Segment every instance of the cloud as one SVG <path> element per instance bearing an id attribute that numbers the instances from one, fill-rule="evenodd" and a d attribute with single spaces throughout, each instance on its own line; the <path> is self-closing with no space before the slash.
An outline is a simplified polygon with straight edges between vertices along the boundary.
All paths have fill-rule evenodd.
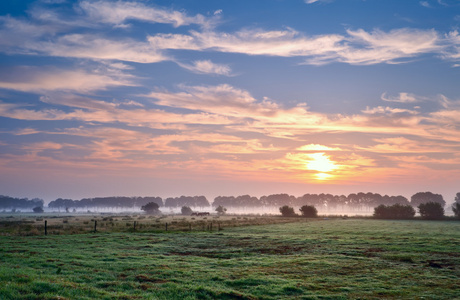
<path id="1" fill-rule="evenodd" d="M 405 28 L 391 30 L 387 33 L 380 30 L 375 30 L 371 32 L 367 32 L 361 29 L 355 31 L 351 30 L 347 30 L 349 43 L 344 51 L 339 51 L 336 55 L 337 61 L 353 64 L 359 64 L 394 63 L 401 62 L 400 59 L 410 58 L 420 54 L 436 52 L 441 49 L 439 34 L 434 30 L 421 30 Z"/>
<path id="2" fill-rule="evenodd" d="M 374 107 L 372 108 L 368 107 L 364 110 L 362 110 L 363 113 L 368 114 L 380 114 L 393 115 L 397 114 L 416 115 L 420 113 L 417 111 L 405 109 L 396 108 L 379 106 L 378 107 Z"/>
<path id="3" fill-rule="evenodd" d="M 330 147 L 322 145 L 316 144 L 309 144 L 297 148 L 296 150 L 301 151 L 341 151 L 341 149 L 337 147 Z"/>
<path id="4" fill-rule="evenodd" d="M 180 63 L 178 64 L 182 67 L 194 73 L 199 74 L 211 74 L 220 75 L 231 76 L 231 69 L 228 65 L 222 64 L 218 64 L 214 63 L 209 60 L 197 60 L 199 61 L 194 61 L 191 65 Z"/>
<path id="5" fill-rule="evenodd" d="M 249 30 L 243 30 L 232 34 L 228 33 L 221 33 L 209 31 L 202 32 L 192 31 L 190 35 L 174 34 L 161 34 L 149 37 L 148 40 L 154 48 L 165 49 L 170 49 L 209 50 L 233 53 L 242 53 L 250 55 L 284 56 L 285 57 L 315 55 L 330 51 L 336 51 L 341 47 L 338 43 L 343 40 L 343 37 L 336 35 L 325 35 L 314 37 L 306 37 L 292 29 L 288 28 L 287 30 L 277 31 Z"/>
<path id="6" fill-rule="evenodd" d="M 390 102 L 407 103 L 414 103 L 419 102 L 422 100 L 421 98 L 416 96 L 415 94 L 403 92 L 398 94 L 398 96 L 387 96 L 387 94 L 385 91 L 383 94 L 382 92 L 381 99 L 384 101 Z"/>
<path id="7" fill-rule="evenodd" d="M 190 35 L 178 34 L 158 34 L 147 38 L 154 49 L 183 49 L 199 51 L 215 51 L 233 53 L 241 53 L 249 55 L 259 55 L 289 57 L 307 57 L 304 63 L 318 65 L 337 62 L 360 65 L 366 65 L 382 63 L 402 63 L 404 59 L 411 58 L 422 54 L 439 52 L 444 48 L 443 41 L 435 30 L 421 30 L 405 28 L 397 29 L 386 32 L 379 30 L 368 32 L 361 29 L 355 30 L 347 30 L 348 35 L 328 34 L 313 36 L 306 36 L 290 28 L 285 30 L 273 31 L 266 31 L 259 29 L 243 30 L 232 33 L 221 33 L 210 31 L 199 32 L 191 30 Z"/>
<path id="8" fill-rule="evenodd" d="M 142 63 L 155 63 L 171 59 L 152 47 L 147 43 L 139 42 L 127 39 L 111 40 L 94 35 L 89 34 L 70 34 L 61 37 L 54 41 L 47 41 L 34 44 L 29 48 L 51 56 L 70 57 L 95 59 L 112 60 L 118 60 Z"/>
<path id="9" fill-rule="evenodd" d="M 115 60 L 142 63 L 154 63 L 174 59 L 166 51 L 175 50 L 210 51 L 256 55 L 290 57 L 304 57 L 304 64 L 320 65 L 337 62 L 358 65 L 367 65 L 385 63 L 402 63 L 420 55 L 430 53 L 441 54 L 441 58 L 451 60 L 459 60 L 460 44 L 457 31 L 453 31 L 443 36 L 433 29 L 427 30 L 404 28 L 395 29 L 387 32 L 377 29 L 369 32 L 362 29 L 347 30 L 345 34 L 325 34 L 310 36 L 288 27 L 282 30 L 244 29 L 232 33 L 213 31 L 211 25 L 217 17 L 208 19 L 200 15 L 189 16 L 182 12 L 148 6 L 142 3 L 134 2 L 82 1 L 75 11 L 81 13 L 74 22 L 69 16 L 63 16 L 49 8 L 37 8 L 32 11 L 30 20 L 26 21 L 9 17 L 0 17 L 0 52 L 82 58 L 96 60 Z M 202 31 L 191 30 L 188 34 L 162 33 L 148 36 L 147 41 L 126 37 L 114 39 L 101 34 L 95 34 L 89 29 L 104 25 L 129 26 L 125 22 L 132 19 L 149 22 L 170 24 L 177 26 L 197 24 L 203 27 Z M 229 72 L 226 66 L 210 66 L 207 60 L 197 60 L 201 65 L 183 65 L 194 72 L 220 74 L 225 75 Z M 74 30 L 85 27 L 85 30 Z"/>
<path id="10" fill-rule="evenodd" d="M 208 25 L 210 21 L 200 14 L 192 17 L 178 11 L 164 9 L 157 7 L 156 8 L 144 5 L 145 4 L 137 2 L 111 1 L 83 1 L 78 4 L 82 10 L 89 15 L 91 19 L 97 22 L 112 24 L 119 26 L 128 20 L 137 20 L 154 23 L 160 23 L 171 24 L 176 27 L 193 24 L 204 25 Z"/>
<path id="11" fill-rule="evenodd" d="M 175 93 L 167 91 L 155 91 L 146 96 L 157 99 L 156 104 L 164 106 L 177 107 L 223 115 L 231 117 L 246 118 L 265 116 L 272 116 L 278 113 L 279 106 L 273 102 L 266 100 L 259 102 L 254 98 L 247 91 L 235 88 L 227 84 L 215 86 L 181 86 L 182 92 Z"/>
<path id="12" fill-rule="evenodd" d="M 441 54 L 444 59 L 454 61 L 460 61 L 460 36 L 459 31 L 455 30 L 450 32 L 445 36 L 448 47 L 444 49 L 443 50 Z M 454 64 L 455 68 L 456 64 Z"/>
<path id="13" fill-rule="evenodd" d="M 0 88 L 9 89 L 27 92 L 38 92 L 62 90 L 71 91 L 86 92 L 105 89 L 112 86 L 131 86 L 135 85 L 128 76 L 120 74 L 117 76 L 108 73 L 104 74 L 96 72 L 90 72 L 81 69 L 73 70 L 67 70 L 50 67 L 30 67 L 25 66 L 21 67 L 16 67 L 9 70 L 4 69 L 0 74 Z"/>
<path id="14" fill-rule="evenodd" d="M 428 8 L 431 8 L 431 6 L 428 1 L 421 1 L 419 2 L 421 6 Z"/>

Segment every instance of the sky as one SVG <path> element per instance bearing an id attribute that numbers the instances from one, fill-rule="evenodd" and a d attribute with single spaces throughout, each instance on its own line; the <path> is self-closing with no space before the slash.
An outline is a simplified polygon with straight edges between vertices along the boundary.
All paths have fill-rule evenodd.
<path id="1" fill-rule="evenodd" d="M 417 192 L 429 191 L 443 195 L 447 203 L 452 202 L 460 187 L 460 0 L 401 1 L 397 0 L 237 0 L 167 1 L 49 0 L 27 1 L 0 1 L 0 194 L 18 197 L 40 198 L 50 201 L 60 197 L 76 199 L 100 196 L 156 196 L 205 195 L 210 200 L 219 195 L 264 195 L 283 193 L 299 196 L 308 193 L 348 194 L 355 192 L 371 192 L 409 197 Z"/>

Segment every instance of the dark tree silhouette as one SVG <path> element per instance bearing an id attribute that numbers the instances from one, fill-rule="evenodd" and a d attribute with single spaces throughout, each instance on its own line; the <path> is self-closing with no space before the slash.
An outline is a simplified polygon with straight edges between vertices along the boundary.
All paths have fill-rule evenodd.
<path id="1" fill-rule="evenodd" d="M 279 209 L 282 215 L 282 216 L 287 217 L 291 217 L 296 216 L 295 211 L 294 213 L 294 208 L 290 207 L 287 205 L 280 207 Z"/>
<path id="2" fill-rule="evenodd" d="M 193 212 L 191 208 L 187 206 L 183 206 L 181 209 L 182 216 L 183 215 L 191 215 Z"/>
<path id="3" fill-rule="evenodd" d="M 163 200 L 159 197 L 127 197 L 111 196 L 113 197 L 108 197 L 86 198 L 79 200 L 64 199 L 60 198 L 50 202 L 48 205 L 49 208 L 65 209 L 66 208 L 82 208 L 86 209 L 93 208 L 127 208 L 140 207 L 150 202 L 156 202 L 160 207 L 163 206 Z"/>
<path id="4" fill-rule="evenodd" d="M 317 209 L 313 206 L 305 205 L 299 209 L 303 216 L 305 217 L 316 218 L 318 215 Z"/>
<path id="5" fill-rule="evenodd" d="M 44 211 L 42 207 L 40 206 L 36 206 L 38 207 L 34 207 L 33 210 L 34 213 L 43 213 Z"/>
<path id="6" fill-rule="evenodd" d="M 17 198 L 6 196 L 0 195 L 0 208 L 3 209 L 24 209 L 33 208 L 38 206 L 43 207 L 44 203 L 43 199 L 35 198 L 30 200 L 27 198 Z"/>
<path id="7" fill-rule="evenodd" d="M 148 214 L 154 214 L 152 215 L 158 214 L 160 213 L 158 204 L 154 202 L 151 202 L 141 207 L 141 210 L 145 211 Z"/>
<path id="8" fill-rule="evenodd" d="M 452 206 L 452 210 L 455 216 L 460 219 L 460 202 L 455 202 Z"/>
<path id="9" fill-rule="evenodd" d="M 425 202 L 427 203 L 422 203 L 418 206 L 419 212 L 419 213 L 423 219 L 432 219 L 430 220 L 438 219 L 442 219 L 444 216 L 444 209 L 442 205 L 438 202 Z"/>
<path id="10" fill-rule="evenodd" d="M 410 219 L 414 217 L 415 215 L 415 210 L 411 205 L 407 205 L 395 204 L 390 206 L 386 206 L 382 204 L 375 208 L 374 209 L 374 217 L 380 219 Z"/>
<path id="11" fill-rule="evenodd" d="M 165 206 L 168 207 L 179 207 L 183 206 L 196 207 L 206 207 L 210 205 L 208 201 L 205 196 L 182 196 L 174 198 L 170 197 L 165 200 Z"/>
<path id="12" fill-rule="evenodd" d="M 443 198 L 442 195 L 438 194 L 434 194 L 430 192 L 418 192 L 411 197 L 411 205 L 417 208 L 420 204 L 424 203 L 433 202 L 438 203 L 443 207 L 444 207 L 446 203 Z"/>
<path id="13" fill-rule="evenodd" d="M 287 205 L 291 205 L 295 198 L 294 196 L 291 196 L 287 194 L 275 194 L 267 196 L 262 196 L 260 199 L 261 203 L 265 206 L 274 206 L 276 207 L 282 205 L 280 206 Z"/>
<path id="14" fill-rule="evenodd" d="M 220 215 L 222 215 L 226 213 L 227 209 L 220 205 L 214 210 Z"/>
<path id="15" fill-rule="evenodd" d="M 460 219 L 460 192 L 458 193 L 457 193 L 454 199 L 455 202 L 454 202 L 452 206 L 452 210 L 455 216 Z"/>

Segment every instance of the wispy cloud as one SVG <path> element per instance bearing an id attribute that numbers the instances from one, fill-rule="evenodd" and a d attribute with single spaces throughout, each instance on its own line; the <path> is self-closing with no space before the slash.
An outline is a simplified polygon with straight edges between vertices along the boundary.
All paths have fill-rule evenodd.
<path id="1" fill-rule="evenodd" d="M 330 147 L 318 144 L 307 144 L 309 145 L 304 145 L 296 149 L 296 150 L 301 151 L 340 151 L 343 150 L 337 147 Z"/>
<path id="2" fill-rule="evenodd" d="M 385 92 L 381 95 L 381 99 L 384 101 L 390 102 L 407 103 L 414 103 L 419 102 L 425 99 L 427 98 L 425 98 L 416 96 L 415 94 L 411 93 L 402 92 L 400 93 L 396 96 L 388 96 L 386 92 Z"/>
<path id="3" fill-rule="evenodd" d="M 428 1 L 421 1 L 419 2 L 421 6 L 428 8 L 431 8 L 431 6 Z"/>
<path id="4" fill-rule="evenodd" d="M 112 86 L 131 86 L 135 85 L 132 81 L 129 75 L 118 74 L 118 76 L 114 76 L 115 74 L 93 72 L 89 72 L 83 69 L 71 70 L 59 69 L 51 67 L 30 67 L 24 66 L 22 67 L 16 67 L 8 70 L 4 69 L 0 74 L 0 88 L 29 92 L 37 92 L 63 90 L 70 91 L 87 92 L 97 90 L 102 90 Z"/>
<path id="5" fill-rule="evenodd" d="M 149 37 L 148 40 L 155 49 L 183 49 L 203 51 L 210 50 L 222 52 L 241 53 L 252 55 L 258 55 L 292 57 L 307 57 L 305 64 L 323 64 L 335 62 L 364 65 L 383 63 L 400 63 L 407 59 L 421 54 L 438 52 L 443 49 L 442 40 L 437 32 L 433 30 L 421 30 L 402 28 L 386 32 L 379 30 L 368 32 L 361 29 L 357 30 L 347 30 L 347 35 L 330 34 L 309 37 L 289 28 L 287 30 L 277 31 L 251 30 L 244 30 L 233 33 L 219 33 L 210 31 L 202 32 L 192 31 L 190 35 L 176 34 L 161 34 Z"/>
<path id="6" fill-rule="evenodd" d="M 232 71 L 230 67 L 228 65 L 222 64 L 216 64 L 209 60 L 198 60 L 190 64 L 178 63 L 180 66 L 194 73 L 201 74 L 213 74 L 218 75 L 231 76 Z"/>
<path id="7" fill-rule="evenodd" d="M 83 11 L 89 15 L 91 19 L 97 22 L 112 24 L 118 26 L 126 26 L 125 21 L 130 20 L 139 20 L 147 22 L 172 24 L 175 27 L 193 24 L 204 25 L 208 25 L 210 21 L 201 15 L 189 16 L 182 12 L 165 9 L 158 7 L 146 6 L 145 4 L 137 2 L 114 1 L 83 1 L 79 3 L 79 5 Z"/>
<path id="8" fill-rule="evenodd" d="M 345 34 L 325 34 L 310 36 L 290 28 L 280 30 L 244 29 L 234 32 L 219 32 L 208 26 L 214 19 L 198 15 L 191 17 L 182 12 L 150 7 L 138 2 L 82 1 L 79 7 L 85 17 L 73 22 L 66 19 L 48 8 L 42 8 L 31 14 L 32 18 L 29 22 L 6 16 L 0 17 L 0 50 L 9 53 L 14 53 L 82 58 L 97 60 L 116 60 L 143 63 L 153 63 L 173 59 L 170 50 L 212 51 L 253 55 L 289 57 L 303 57 L 305 64 L 321 65 L 336 62 L 358 65 L 367 65 L 383 63 L 402 63 L 424 54 L 441 54 L 442 59 L 459 60 L 460 44 L 457 31 L 452 31 L 444 36 L 433 29 L 426 30 L 406 28 L 393 29 L 387 32 L 380 30 L 366 31 L 362 29 L 347 30 Z M 98 24 L 109 24 L 119 26 L 127 26 L 126 21 L 130 19 L 171 24 L 177 26 L 196 24 L 207 28 L 201 31 L 192 30 L 187 34 L 163 33 L 147 36 L 145 40 L 125 37 L 115 39 L 89 32 L 69 33 L 69 29 L 81 27 L 89 28 Z M 195 64 L 183 66 L 195 72 L 227 75 L 229 71 L 224 65 L 218 66 L 209 64 L 209 60 L 197 60 Z"/>

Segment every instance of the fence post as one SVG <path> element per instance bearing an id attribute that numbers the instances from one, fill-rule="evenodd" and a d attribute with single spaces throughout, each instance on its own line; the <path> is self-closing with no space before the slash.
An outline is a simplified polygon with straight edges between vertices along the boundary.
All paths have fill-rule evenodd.
<path id="1" fill-rule="evenodd" d="M 45 220 L 45 235 L 47 235 L 47 220 Z"/>
<path id="2" fill-rule="evenodd" d="M 166 221 L 165 226 L 165 231 L 168 231 L 168 224 Z"/>
<path id="3" fill-rule="evenodd" d="M 134 231 L 136 231 L 136 221 L 134 221 Z"/>
<path id="4" fill-rule="evenodd" d="M 221 230 L 220 223 L 219 221 L 218 223 L 218 231 L 220 231 Z"/>
<path id="5" fill-rule="evenodd" d="M 97 231 L 97 220 L 95 220 L 94 223 L 94 233 L 98 232 Z"/>

